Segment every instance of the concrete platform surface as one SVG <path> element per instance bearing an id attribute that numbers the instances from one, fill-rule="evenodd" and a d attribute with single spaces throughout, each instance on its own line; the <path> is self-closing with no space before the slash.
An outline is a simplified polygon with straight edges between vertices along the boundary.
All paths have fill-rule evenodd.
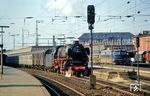
<path id="1" fill-rule="evenodd" d="M 39 80 L 38 80 L 31 75 L 23 71 L 13 68 L 4 66 L 4 73 L 5 74 L 1 75 L 0 82 L 0 96 L 50 96 L 50 95 L 46 89 Z"/>
<path id="2" fill-rule="evenodd" d="M 95 68 L 106 68 L 116 70 L 130 70 L 134 69 L 137 70 L 137 67 L 133 66 L 129 66 L 117 65 L 109 65 L 105 64 L 102 64 L 98 65 L 94 65 Z M 143 73 L 150 73 L 150 68 L 145 67 L 144 69 L 144 67 L 140 67 L 140 72 Z"/>
<path id="3" fill-rule="evenodd" d="M 95 70 L 94 68 L 95 71 L 97 67 L 97 70 L 100 70 L 98 68 L 105 70 L 107 69 L 110 70 L 117 70 L 128 71 L 132 71 L 134 68 L 137 73 L 137 67 L 126 66 L 118 65 L 108 65 L 104 64 L 106 65 L 100 64 L 102 65 L 94 65 Z M 150 76 L 150 68 L 146 68 L 140 67 L 139 70 L 141 76 L 144 76 L 149 78 Z"/>

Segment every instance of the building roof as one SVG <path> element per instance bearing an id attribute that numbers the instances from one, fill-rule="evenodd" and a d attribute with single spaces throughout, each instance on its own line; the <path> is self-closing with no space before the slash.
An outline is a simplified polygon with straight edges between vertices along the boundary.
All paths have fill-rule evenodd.
<path id="1" fill-rule="evenodd" d="M 49 49 L 52 49 L 52 46 L 28 46 L 30 47 L 15 49 L 17 50 L 12 50 L 5 53 L 5 54 L 10 55 L 23 54 L 29 54 L 33 53 L 31 54 L 36 53 L 42 53 Z"/>
<path id="2" fill-rule="evenodd" d="M 138 35 L 141 37 L 149 37 L 150 35 L 150 31 L 144 31 Z"/>
<path id="3" fill-rule="evenodd" d="M 93 40 L 101 40 L 106 39 L 110 40 L 115 39 L 122 39 L 120 38 L 125 39 L 132 39 L 133 35 L 132 33 L 128 32 L 109 32 L 111 33 L 105 32 L 100 32 L 98 33 L 93 33 Z M 79 37 L 80 42 L 81 41 L 88 41 L 90 38 L 90 33 L 85 33 L 83 34 Z"/>

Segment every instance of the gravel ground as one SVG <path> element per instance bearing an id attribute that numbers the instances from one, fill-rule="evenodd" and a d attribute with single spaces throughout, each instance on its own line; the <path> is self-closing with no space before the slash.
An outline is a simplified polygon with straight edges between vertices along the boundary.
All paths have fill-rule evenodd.
<path id="1" fill-rule="evenodd" d="M 56 80 L 70 87 L 71 87 L 76 90 L 83 93 L 87 96 L 130 96 L 132 95 L 127 95 L 129 94 L 119 92 L 109 87 L 105 87 L 98 85 L 97 84 L 95 89 L 90 89 L 89 86 L 89 82 L 84 80 L 74 78 L 70 78 L 63 76 L 63 75 L 51 72 L 46 72 L 38 70 L 28 69 L 20 68 L 20 69 L 28 72 L 32 74 L 35 73 L 39 74 L 43 76 L 45 76 L 51 79 Z"/>

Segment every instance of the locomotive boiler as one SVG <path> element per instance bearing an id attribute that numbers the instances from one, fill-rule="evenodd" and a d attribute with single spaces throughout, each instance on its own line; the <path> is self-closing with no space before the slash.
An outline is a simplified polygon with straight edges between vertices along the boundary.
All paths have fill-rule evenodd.
<path id="1" fill-rule="evenodd" d="M 90 52 L 89 53 L 89 48 L 84 48 L 82 44 L 78 44 L 80 43 L 77 41 L 75 41 L 74 44 L 70 45 L 66 45 L 60 46 L 57 47 L 54 53 L 54 61 L 52 66 L 53 70 L 57 72 L 65 75 L 68 76 L 76 75 L 77 76 L 86 76 L 90 75 L 90 69 L 88 67 L 88 60 L 89 62 L 88 56 Z"/>

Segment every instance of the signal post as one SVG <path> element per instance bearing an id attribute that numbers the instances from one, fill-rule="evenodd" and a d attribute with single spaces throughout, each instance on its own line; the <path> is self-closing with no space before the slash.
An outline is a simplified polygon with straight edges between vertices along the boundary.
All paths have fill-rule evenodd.
<path id="1" fill-rule="evenodd" d="M 1 51 L 1 77 L 3 73 L 3 32 L 4 34 L 3 28 L 9 28 L 9 26 L 0 26 L 1 30 L 0 32 L 1 34 L 1 45 L 0 43 Z"/>
<path id="2" fill-rule="evenodd" d="M 138 58 L 137 61 L 137 67 L 138 73 L 137 71 L 138 75 L 138 79 L 137 77 L 138 83 L 139 85 L 140 83 L 140 76 L 139 69 L 140 71 L 139 64 L 139 53 L 140 41 L 139 35 L 137 36 L 136 37 L 136 45 L 138 57 L 136 58 Z"/>
<path id="3" fill-rule="evenodd" d="M 92 32 L 94 28 L 95 18 L 95 9 L 94 5 L 88 5 L 87 10 L 87 19 L 90 32 L 91 36 L 91 45 L 90 43 L 91 51 L 91 69 L 90 82 L 90 89 L 94 89 L 96 85 L 96 77 L 97 76 L 93 75 L 93 33 Z"/>

